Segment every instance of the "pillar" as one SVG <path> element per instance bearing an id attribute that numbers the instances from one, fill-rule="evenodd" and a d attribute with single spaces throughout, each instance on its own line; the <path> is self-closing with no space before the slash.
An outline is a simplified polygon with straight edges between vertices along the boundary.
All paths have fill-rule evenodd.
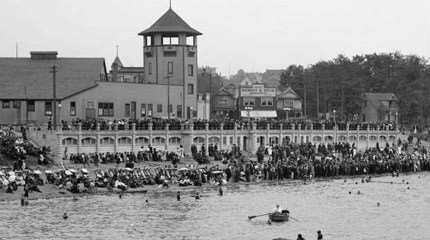
<path id="1" fill-rule="evenodd" d="M 133 122 L 132 125 L 132 142 L 131 151 L 134 152 L 136 151 L 135 141 L 136 137 L 136 123 Z"/>
<path id="2" fill-rule="evenodd" d="M 208 156 L 209 156 L 209 123 L 206 122 L 205 125 L 205 149 L 206 147 L 205 155 Z"/>
<path id="3" fill-rule="evenodd" d="M 170 129 L 169 128 L 170 124 L 168 123 L 166 123 L 165 128 L 165 139 L 166 139 L 165 144 L 165 148 L 166 152 L 168 150 L 169 142 Z"/>

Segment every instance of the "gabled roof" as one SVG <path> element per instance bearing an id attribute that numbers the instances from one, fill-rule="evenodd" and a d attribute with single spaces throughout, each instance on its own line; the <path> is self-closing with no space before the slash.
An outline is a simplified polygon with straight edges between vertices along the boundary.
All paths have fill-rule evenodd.
<path id="1" fill-rule="evenodd" d="M 111 66 L 113 69 L 113 67 L 115 64 L 119 67 L 123 67 L 123 65 L 119 57 L 120 56 L 116 56 L 116 57 L 113 62 Z"/>
<path id="2" fill-rule="evenodd" d="M 157 33 L 184 33 L 188 35 L 201 35 L 201 33 L 188 25 L 179 15 L 170 8 L 169 8 L 166 13 L 163 14 L 152 26 L 145 30 L 139 33 L 139 35 L 149 35 Z"/>
<path id="3" fill-rule="evenodd" d="M 368 100 L 373 101 L 398 101 L 398 100 L 397 96 L 393 93 L 374 93 L 366 92 L 368 93 L 363 93 L 363 97 Z"/>
<path id="4" fill-rule="evenodd" d="M 105 63 L 104 58 L 67 58 L 45 59 L 17 58 L 0 58 L 0 99 L 32 99 L 36 100 L 49 99 L 53 99 L 53 74 L 51 73 L 52 67 L 55 65 L 57 69 L 56 78 L 56 95 L 58 99 L 62 99 L 90 88 L 96 86 L 96 81 L 100 81 L 103 76 L 100 74 L 106 74 Z"/>
<path id="5" fill-rule="evenodd" d="M 281 92 L 278 96 L 278 98 L 296 99 L 301 99 L 299 95 L 290 87 L 288 87 L 288 88 Z"/>
<path id="6" fill-rule="evenodd" d="M 223 87 L 219 89 L 216 93 L 217 96 L 229 96 L 233 98 L 234 98 L 234 94 L 229 91 Z"/>

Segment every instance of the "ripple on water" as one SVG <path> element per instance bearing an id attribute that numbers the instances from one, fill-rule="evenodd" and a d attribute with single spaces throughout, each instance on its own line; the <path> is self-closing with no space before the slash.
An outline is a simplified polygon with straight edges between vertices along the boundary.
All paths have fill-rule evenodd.
<path id="1" fill-rule="evenodd" d="M 0 216 L 2 216 L 0 227 L 0 238 L 12 239 L 188 239 L 270 239 L 281 237 L 295 239 L 299 231 L 308 239 L 313 239 L 319 229 L 330 239 L 409 239 L 422 239 L 422 236 L 430 236 L 430 231 L 426 224 L 430 221 L 430 180 L 430 174 L 420 174 L 420 179 L 416 174 L 399 178 L 383 177 L 374 179 L 381 182 L 363 183 L 354 184 L 360 179 L 347 180 L 347 184 L 342 180 L 312 182 L 304 185 L 300 181 L 275 184 L 241 185 L 225 186 L 223 197 L 218 196 L 216 190 L 209 190 L 202 192 L 202 199 L 197 201 L 189 195 L 184 194 L 178 203 L 174 194 L 138 195 L 127 195 L 120 199 L 116 196 L 92 196 L 75 201 L 68 199 L 36 200 L 31 202 L 30 206 L 23 208 L 16 202 L 0 202 Z M 288 207 L 293 217 L 299 220 L 286 223 L 267 225 L 267 217 L 256 218 L 249 222 L 246 216 L 263 214 L 271 210 L 277 203 Z M 69 219 L 63 220 L 61 216 L 65 212 L 69 213 Z M 402 179 L 411 184 L 401 184 Z M 398 184 L 381 183 L 394 181 Z M 144 203 L 149 197 L 150 203 Z"/>

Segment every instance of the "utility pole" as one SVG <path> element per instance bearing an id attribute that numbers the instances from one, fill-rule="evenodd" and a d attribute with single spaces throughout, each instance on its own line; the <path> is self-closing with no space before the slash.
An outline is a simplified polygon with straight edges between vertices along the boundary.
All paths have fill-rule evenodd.
<path id="1" fill-rule="evenodd" d="M 317 97 L 316 95 L 317 100 L 316 98 L 317 102 L 317 119 L 319 119 L 320 105 L 319 100 L 320 102 L 319 89 L 319 79 L 316 79 L 316 93 Z"/>
<path id="2" fill-rule="evenodd" d="M 54 64 L 51 68 L 50 74 L 51 73 L 52 73 L 53 81 L 53 104 L 52 109 L 54 131 L 55 130 L 57 129 L 57 124 L 56 107 L 57 102 L 56 91 L 56 77 L 57 69 L 55 65 Z"/>
<path id="3" fill-rule="evenodd" d="M 212 102 L 213 98 L 212 87 L 212 74 L 213 73 L 209 72 L 210 89 L 210 97 L 209 99 L 210 103 L 209 116 L 209 120 L 211 119 L 212 107 L 213 105 L 212 104 L 213 100 Z"/>

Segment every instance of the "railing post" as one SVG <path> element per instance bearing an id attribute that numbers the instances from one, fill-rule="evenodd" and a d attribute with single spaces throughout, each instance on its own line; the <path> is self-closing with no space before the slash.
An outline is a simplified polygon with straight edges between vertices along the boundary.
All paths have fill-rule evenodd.
<path id="1" fill-rule="evenodd" d="M 151 120 L 148 124 L 149 138 L 149 145 L 152 145 L 153 131 L 153 123 Z"/>
<path id="2" fill-rule="evenodd" d="M 78 139 L 77 152 L 79 155 L 82 145 L 82 124 L 80 121 L 78 124 Z"/>
<path id="3" fill-rule="evenodd" d="M 117 153 L 118 149 L 118 144 L 119 146 L 118 141 L 118 123 L 114 123 L 114 140 L 115 138 L 114 147 L 114 153 Z"/>
<path id="4" fill-rule="evenodd" d="M 165 128 L 165 139 L 166 137 L 165 146 L 165 150 L 168 151 L 169 142 L 170 128 L 169 130 L 170 124 L 168 123 L 166 123 Z"/>
<path id="5" fill-rule="evenodd" d="M 224 124 L 222 121 L 220 124 L 220 145 L 219 150 L 222 150 L 223 149 L 223 145 L 224 131 Z"/>
<path id="6" fill-rule="evenodd" d="M 310 123 L 310 139 L 309 140 L 311 141 L 309 141 L 312 145 L 313 143 L 313 133 L 314 131 L 313 126 L 314 128 L 313 123 Z"/>
<path id="7" fill-rule="evenodd" d="M 266 142 L 265 144 L 267 145 L 271 145 L 270 138 L 270 133 L 269 135 L 270 131 L 270 123 L 267 123 L 266 126 L 266 139 L 265 143 Z"/>
<path id="8" fill-rule="evenodd" d="M 208 156 L 209 156 L 209 124 L 207 121 L 205 124 L 205 144 L 206 148 L 205 155 Z"/>
<path id="9" fill-rule="evenodd" d="M 98 154 L 100 150 L 100 126 L 99 122 L 96 122 L 96 154 Z"/>
<path id="10" fill-rule="evenodd" d="M 302 136 L 301 129 L 301 125 L 299 122 L 298 127 L 298 135 L 297 139 L 298 137 L 297 141 L 298 143 L 302 143 L 301 138 L 302 137 L 301 134 Z"/>
<path id="11" fill-rule="evenodd" d="M 136 148 L 135 150 L 136 146 L 135 147 L 136 132 L 136 124 L 134 121 L 132 124 L 132 147 L 131 145 L 132 149 L 131 148 L 132 152 L 135 152 Z"/>
<path id="12" fill-rule="evenodd" d="M 281 122 L 279 132 L 279 138 L 278 145 L 282 145 L 283 143 L 283 125 Z"/>

